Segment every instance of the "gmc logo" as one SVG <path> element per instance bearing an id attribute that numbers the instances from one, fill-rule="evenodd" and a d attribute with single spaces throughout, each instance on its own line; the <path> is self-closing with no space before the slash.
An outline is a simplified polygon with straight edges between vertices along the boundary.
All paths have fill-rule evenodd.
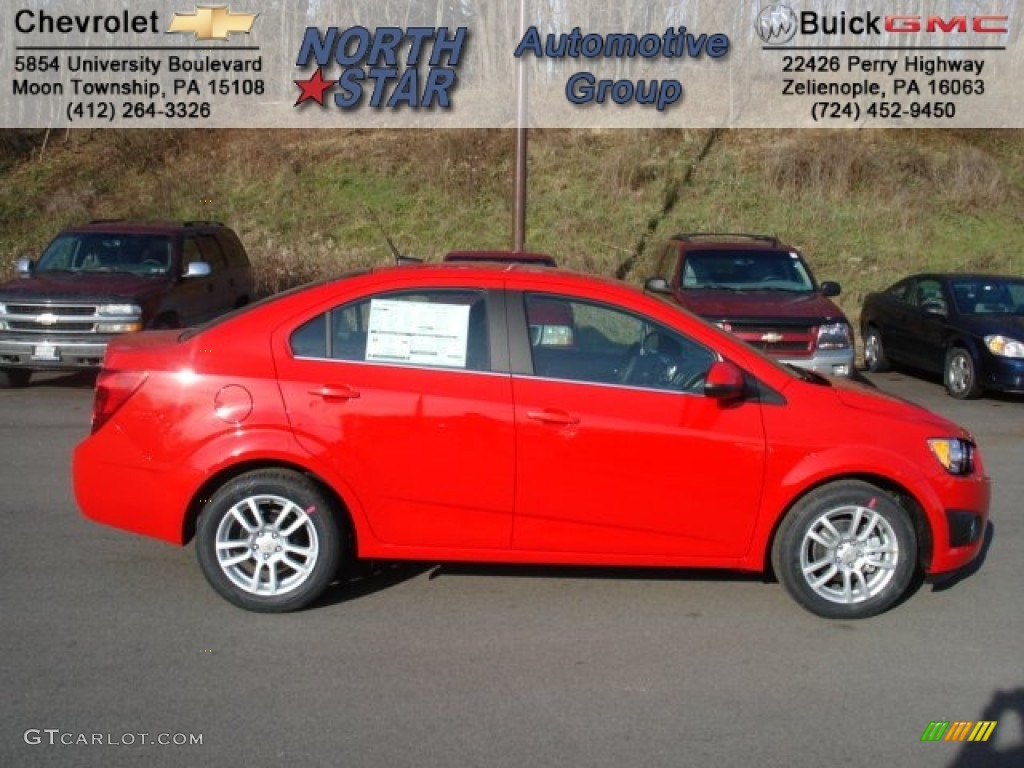
<path id="1" fill-rule="evenodd" d="M 970 17 L 966 16 L 955 16 L 945 19 L 940 16 L 899 15 L 885 17 L 885 31 L 897 33 L 936 32 L 963 32 L 990 33 L 999 34 L 1008 32 L 1008 16 L 983 15 Z"/>

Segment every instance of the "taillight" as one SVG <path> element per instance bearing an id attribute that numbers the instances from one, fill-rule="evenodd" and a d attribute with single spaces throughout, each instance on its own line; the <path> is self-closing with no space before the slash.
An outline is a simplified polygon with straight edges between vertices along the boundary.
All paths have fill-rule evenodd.
<path id="1" fill-rule="evenodd" d="M 97 377 L 92 417 L 91 433 L 97 432 L 124 404 L 141 386 L 147 377 L 145 372 L 130 372 L 107 370 L 102 370 Z"/>

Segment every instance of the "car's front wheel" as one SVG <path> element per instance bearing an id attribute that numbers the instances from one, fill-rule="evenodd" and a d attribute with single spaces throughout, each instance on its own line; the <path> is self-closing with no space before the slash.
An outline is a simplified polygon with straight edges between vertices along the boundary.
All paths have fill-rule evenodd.
<path id="1" fill-rule="evenodd" d="M 954 398 L 963 400 L 979 398 L 983 390 L 978 382 L 975 362 L 969 352 L 961 347 L 954 347 L 947 352 L 944 369 L 944 381 L 947 392 Z"/>
<path id="2" fill-rule="evenodd" d="M 880 331 L 873 326 L 869 326 L 865 331 L 864 338 L 864 358 L 867 369 L 872 372 L 883 372 L 889 369 L 889 363 L 884 348 Z"/>
<path id="3" fill-rule="evenodd" d="M 337 573 L 342 549 L 336 511 L 315 482 L 300 474 L 283 470 L 256 470 L 232 479 L 215 492 L 201 514 L 196 529 L 197 555 L 202 571 L 215 590 L 229 601 L 245 609 L 262 612 L 284 612 L 303 608 L 320 596 Z"/>
<path id="4" fill-rule="evenodd" d="M 815 489 L 797 503 L 788 513 L 777 533 L 772 549 L 772 562 L 776 575 L 789 594 L 808 610 L 822 617 L 840 619 L 866 618 L 886 610 L 901 598 L 910 585 L 917 568 L 917 544 L 913 525 L 907 513 L 889 493 L 873 485 L 859 481 L 841 481 Z"/>

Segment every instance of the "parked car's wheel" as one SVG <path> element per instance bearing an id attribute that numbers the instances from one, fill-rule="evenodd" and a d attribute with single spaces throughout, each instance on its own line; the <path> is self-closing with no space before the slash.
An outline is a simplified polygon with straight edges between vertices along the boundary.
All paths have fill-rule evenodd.
<path id="1" fill-rule="evenodd" d="M 11 388 L 19 388 L 27 386 L 31 379 L 32 371 L 28 369 L 16 368 L 4 368 L 0 370 L 0 386 Z"/>
<path id="2" fill-rule="evenodd" d="M 913 525 L 907 513 L 890 494 L 870 484 L 859 481 L 841 481 L 818 488 L 803 498 L 790 510 L 777 533 L 772 549 L 772 561 L 776 576 L 794 599 L 813 613 L 826 618 L 849 619 L 864 618 L 882 612 L 899 600 L 909 587 L 917 567 L 917 544 Z"/>
<path id="3" fill-rule="evenodd" d="M 341 539 L 335 508 L 316 485 L 304 475 L 284 470 L 257 470 L 232 479 L 214 493 L 199 518 L 196 534 L 198 560 L 203 573 L 216 591 L 231 602 L 245 609 L 262 612 L 283 612 L 302 608 L 320 596 L 337 572 L 341 555 Z"/>
<path id="4" fill-rule="evenodd" d="M 954 398 L 963 400 L 976 398 L 981 396 L 983 390 L 977 380 L 976 367 L 974 360 L 968 351 L 961 347 L 952 347 L 946 354 L 944 370 L 944 381 L 947 392 Z"/>
<path id="5" fill-rule="evenodd" d="M 865 329 L 864 336 L 864 359 L 867 369 L 872 372 L 883 372 L 889 369 L 890 365 L 884 350 L 881 334 L 879 330 L 874 326 L 870 326 Z"/>

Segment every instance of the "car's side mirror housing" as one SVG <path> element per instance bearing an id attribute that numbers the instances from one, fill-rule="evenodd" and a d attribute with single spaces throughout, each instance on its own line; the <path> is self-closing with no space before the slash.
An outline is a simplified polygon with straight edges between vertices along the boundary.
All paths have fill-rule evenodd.
<path id="1" fill-rule="evenodd" d="M 21 256 L 15 263 L 15 269 L 17 274 L 21 277 L 27 277 L 31 275 L 35 265 L 33 260 L 28 256 Z"/>
<path id="2" fill-rule="evenodd" d="M 746 393 L 746 381 L 742 370 L 733 363 L 726 361 L 716 361 L 710 368 L 705 378 L 704 391 L 705 396 L 718 400 L 723 403 L 734 402 L 743 398 Z"/>
<path id="3" fill-rule="evenodd" d="M 659 294 L 671 294 L 672 290 L 667 280 L 661 277 L 654 277 L 646 280 L 645 285 L 645 289 L 647 292 Z"/>
<path id="4" fill-rule="evenodd" d="M 195 261 L 190 263 L 189 263 L 183 276 L 185 278 L 205 277 L 210 275 L 212 271 L 209 263 L 202 261 Z"/>
<path id="5" fill-rule="evenodd" d="M 923 302 L 921 306 L 922 311 L 929 315 L 941 317 L 947 317 L 948 311 L 945 302 L 937 299 L 931 299 Z"/>
<path id="6" fill-rule="evenodd" d="M 821 292 L 826 297 L 833 297 L 841 295 L 841 287 L 840 283 L 833 281 L 826 281 L 821 284 Z"/>

